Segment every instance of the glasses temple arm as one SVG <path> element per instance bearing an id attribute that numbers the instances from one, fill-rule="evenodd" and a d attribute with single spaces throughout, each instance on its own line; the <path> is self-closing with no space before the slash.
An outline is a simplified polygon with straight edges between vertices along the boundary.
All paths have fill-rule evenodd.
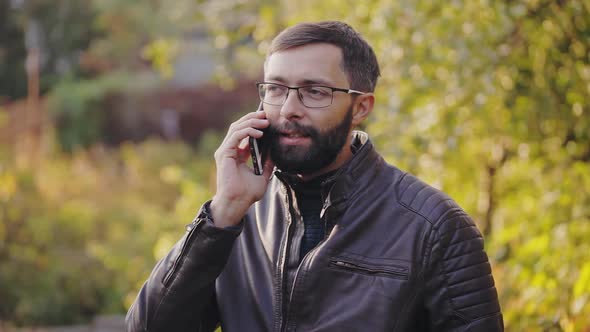
<path id="1" fill-rule="evenodd" d="M 350 94 L 358 94 L 362 95 L 367 93 L 366 92 L 362 92 L 357 90 L 349 89 L 348 89 L 347 93 Z"/>

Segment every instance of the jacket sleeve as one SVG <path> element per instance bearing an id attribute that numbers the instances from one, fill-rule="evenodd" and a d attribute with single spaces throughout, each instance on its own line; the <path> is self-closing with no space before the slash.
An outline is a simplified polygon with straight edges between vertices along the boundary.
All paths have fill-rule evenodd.
<path id="1" fill-rule="evenodd" d="M 426 267 L 426 289 L 425 300 L 429 318 L 431 331 L 463 331 L 494 332 L 504 330 L 503 320 L 497 293 L 488 258 L 483 245 L 483 239 L 472 219 L 461 210 L 456 210 L 447 213 L 443 220 L 436 223 L 430 236 L 429 247 L 426 251 L 425 261 Z"/>
<path id="2" fill-rule="evenodd" d="M 216 228 L 211 221 L 203 217 L 203 207 L 193 222 L 187 226 L 187 232 L 166 256 L 158 262 L 127 313 L 126 319 L 127 331 L 132 332 L 140 331 L 144 332 L 167 331 L 213 331 L 219 323 L 217 308 L 215 301 L 215 280 L 221 272 L 227 261 L 236 238 L 242 230 L 238 227 L 224 228 Z"/>

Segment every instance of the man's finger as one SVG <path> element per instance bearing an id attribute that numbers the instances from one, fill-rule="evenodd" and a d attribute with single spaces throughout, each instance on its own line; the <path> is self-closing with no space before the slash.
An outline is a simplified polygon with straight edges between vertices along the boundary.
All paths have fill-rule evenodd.
<path id="1" fill-rule="evenodd" d="M 222 144 L 235 132 L 243 129 L 247 127 L 264 128 L 268 125 L 268 120 L 266 120 L 266 114 L 263 112 L 252 112 L 245 115 L 236 121 L 231 124 L 226 135 Z"/>
<path id="2" fill-rule="evenodd" d="M 228 136 L 227 137 L 225 142 L 220 147 L 222 151 L 226 151 L 230 150 L 234 151 L 235 149 L 239 148 L 241 141 L 248 137 L 259 138 L 263 136 L 263 134 L 261 130 L 256 129 L 249 127 L 237 131 Z"/>

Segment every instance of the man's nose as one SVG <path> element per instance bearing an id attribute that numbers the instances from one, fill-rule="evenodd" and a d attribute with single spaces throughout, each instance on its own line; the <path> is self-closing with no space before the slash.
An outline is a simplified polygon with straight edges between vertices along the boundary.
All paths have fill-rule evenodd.
<path id="1" fill-rule="evenodd" d="M 281 107 L 281 116 L 288 119 L 295 117 L 299 118 L 303 116 L 304 109 L 305 107 L 299 97 L 297 90 L 293 89 L 294 90 L 290 90 L 284 103 Z"/>

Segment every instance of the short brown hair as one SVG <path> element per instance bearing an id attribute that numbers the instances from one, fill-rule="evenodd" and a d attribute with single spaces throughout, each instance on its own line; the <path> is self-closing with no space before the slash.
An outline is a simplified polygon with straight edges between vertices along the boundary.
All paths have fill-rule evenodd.
<path id="1" fill-rule="evenodd" d="M 362 36 L 346 23 L 335 21 L 324 21 L 315 23 L 301 23 L 284 30 L 274 38 L 268 51 L 267 58 L 274 53 L 296 47 L 314 43 L 328 43 L 339 47 L 342 51 L 343 59 L 342 68 L 347 76 L 352 89 L 368 92 L 373 92 L 375 88 L 380 72 L 378 62 L 374 52 L 370 45 L 362 38 Z"/>

